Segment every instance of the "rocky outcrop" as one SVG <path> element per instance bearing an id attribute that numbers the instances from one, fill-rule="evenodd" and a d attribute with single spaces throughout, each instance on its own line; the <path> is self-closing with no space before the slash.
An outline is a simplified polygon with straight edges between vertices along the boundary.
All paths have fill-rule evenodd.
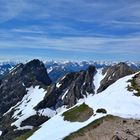
<path id="1" fill-rule="evenodd" d="M 137 86 L 140 90 L 140 73 L 139 73 L 134 76 L 134 78 Z"/>
<path id="2" fill-rule="evenodd" d="M 105 74 L 105 76 L 101 82 L 100 81 L 100 86 L 98 90 L 97 91 L 98 93 L 103 91 L 104 90 L 109 86 L 119 79 L 125 76 L 135 73 L 135 71 L 126 64 L 121 62 L 121 63 L 115 65 L 111 67 L 107 67 L 103 69 L 103 74 Z"/>
<path id="3" fill-rule="evenodd" d="M 51 83 L 51 81 L 47 74 L 44 64 L 38 60 L 34 60 L 24 65 L 22 64 L 17 65 L 17 66 L 11 71 L 2 78 L 0 86 L 0 116 L 8 110 L 8 109 L 17 104 L 17 102 L 21 101 L 21 100 L 26 93 L 27 93 L 26 88 L 37 85 L 44 86 L 44 87 L 50 85 Z"/>
<path id="4" fill-rule="evenodd" d="M 133 79 L 128 80 L 128 84 L 129 83 L 127 87 L 129 91 L 133 92 L 134 95 L 140 97 L 140 72 L 138 73 L 133 77 L 131 78 Z"/>
<path id="5" fill-rule="evenodd" d="M 94 94 L 93 78 L 94 74 L 96 71 L 94 66 L 89 66 L 87 70 L 78 72 L 74 72 L 70 73 L 63 77 L 58 80 L 56 84 L 51 85 L 48 89 L 47 93 L 43 101 L 40 102 L 36 107 L 37 110 L 42 108 L 51 107 L 55 108 L 56 109 L 64 105 L 64 106 L 71 107 L 76 104 L 78 99 L 82 98 L 88 94 Z"/>
<path id="6" fill-rule="evenodd" d="M 67 105 L 69 107 L 74 106 L 72 105 L 76 104 L 78 99 L 82 98 L 88 94 L 93 94 L 94 92 L 93 78 L 95 71 L 96 73 L 95 67 L 91 66 L 88 66 L 90 67 L 86 70 L 88 71 L 84 71 L 80 73 L 80 74 L 77 78 L 71 85 L 67 91 L 67 95 L 66 96 L 65 95 L 63 99 L 64 105 Z"/>
<path id="7" fill-rule="evenodd" d="M 45 116 L 34 115 L 30 117 L 23 121 L 22 122 L 20 126 L 22 127 L 23 126 L 31 126 L 38 127 L 39 126 L 48 120 L 50 119 L 46 116 Z"/>

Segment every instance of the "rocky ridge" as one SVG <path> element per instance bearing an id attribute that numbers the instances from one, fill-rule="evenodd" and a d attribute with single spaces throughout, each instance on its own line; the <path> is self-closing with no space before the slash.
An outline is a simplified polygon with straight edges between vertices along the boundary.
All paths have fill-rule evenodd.
<path id="1" fill-rule="evenodd" d="M 74 72 L 67 74 L 63 77 L 58 80 L 57 83 L 53 84 L 52 85 L 48 87 L 48 91 L 43 101 L 40 102 L 36 108 L 37 110 L 46 107 L 52 107 L 55 109 L 56 109 L 63 106 L 71 107 L 76 104 L 79 99 L 83 98 L 89 94 L 94 94 L 94 88 L 93 81 L 93 77 L 96 71 L 95 67 L 93 66 L 89 66 L 87 70 L 78 72 Z"/>
<path id="2" fill-rule="evenodd" d="M 115 65 L 111 67 L 105 67 L 102 72 L 104 75 L 105 73 L 105 75 L 104 79 L 100 82 L 100 86 L 98 90 L 97 91 L 98 93 L 103 91 L 104 90 L 109 86 L 119 79 L 125 76 L 130 75 L 136 72 L 135 70 L 134 70 L 126 64 L 122 62 L 120 63 Z"/>

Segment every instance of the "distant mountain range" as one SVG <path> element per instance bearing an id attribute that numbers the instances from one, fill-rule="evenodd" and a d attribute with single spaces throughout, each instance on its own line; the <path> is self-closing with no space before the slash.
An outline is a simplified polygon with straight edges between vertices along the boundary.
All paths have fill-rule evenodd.
<path id="1" fill-rule="evenodd" d="M 122 62 L 116 63 L 98 62 L 82 62 L 78 63 L 74 62 L 42 62 L 36 59 L 23 64 L 22 63 L 18 64 L 15 63 L 7 64 L 2 63 L 1 66 L 5 66 L 5 71 L 1 73 L 0 88 L 0 140 L 50 140 L 83 140 L 87 139 L 92 140 L 93 138 L 103 140 L 121 140 L 125 139 L 132 140 L 140 140 L 139 129 L 140 122 L 136 119 L 140 119 L 140 80 L 139 63 L 126 63 Z"/>
<path id="2" fill-rule="evenodd" d="M 52 81 L 54 82 L 64 75 L 70 72 L 74 72 L 82 70 L 86 70 L 87 69 L 89 65 L 93 65 L 97 68 L 103 68 L 108 66 L 112 66 L 119 63 L 120 62 L 106 61 L 83 61 L 79 62 L 69 61 L 43 61 L 47 70 L 48 73 Z M 11 60 L 7 61 L 0 61 L 0 77 L 5 73 L 6 73 L 10 70 L 15 66 L 21 62 L 19 61 L 14 61 Z M 133 69 L 136 70 L 140 70 L 140 61 L 136 62 L 132 62 L 126 61 L 125 63 Z M 26 61 L 28 60 L 24 61 L 24 63 L 28 62 Z"/>
<path id="3" fill-rule="evenodd" d="M 65 74 L 70 72 L 74 72 L 82 70 L 86 70 L 89 66 L 90 65 L 92 65 L 96 67 L 97 68 L 102 68 L 110 66 L 112 66 L 119 63 L 120 62 L 104 61 L 88 61 L 90 62 L 86 61 L 77 62 L 65 61 L 61 62 L 53 61 L 47 61 L 49 62 L 44 62 L 45 64 L 45 68 L 46 66 L 49 75 L 52 80 L 52 81 L 56 81 L 59 78 Z M 130 62 L 126 61 L 125 63 L 133 69 L 136 70 L 140 70 L 140 62 Z"/>

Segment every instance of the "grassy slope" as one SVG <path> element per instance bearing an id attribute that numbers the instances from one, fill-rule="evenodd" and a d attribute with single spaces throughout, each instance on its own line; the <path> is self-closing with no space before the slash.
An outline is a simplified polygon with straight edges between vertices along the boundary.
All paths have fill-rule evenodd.
<path id="1" fill-rule="evenodd" d="M 63 113 L 62 116 L 64 116 L 64 120 L 70 121 L 73 122 L 78 122 L 76 121 L 80 122 L 83 122 L 87 120 L 93 115 L 93 111 L 92 108 L 91 108 L 87 105 L 85 103 L 81 104 L 83 105 L 77 106 Z"/>
<path id="2" fill-rule="evenodd" d="M 25 140 L 31 136 L 34 132 L 38 130 L 38 128 L 32 128 L 34 129 L 30 130 L 24 134 L 16 138 L 15 140 Z"/>

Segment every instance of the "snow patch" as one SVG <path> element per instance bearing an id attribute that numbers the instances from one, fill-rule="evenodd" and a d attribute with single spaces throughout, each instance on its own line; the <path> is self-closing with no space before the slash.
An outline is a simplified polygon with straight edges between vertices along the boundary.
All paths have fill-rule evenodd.
<path id="1" fill-rule="evenodd" d="M 49 74 L 53 69 L 53 67 L 51 67 L 47 69 L 47 73 Z"/>
<path id="2" fill-rule="evenodd" d="M 14 113 L 13 118 L 16 119 L 17 119 L 13 124 L 12 122 L 11 126 L 16 125 L 14 126 L 18 127 L 18 130 L 23 128 L 20 127 L 21 122 L 30 117 L 31 116 L 35 115 L 36 114 L 36 110 L 35 112 L 34 107 L 41 101 L 42 101 L 45 95 L 45 92 L 43 88 L 39 88 L 39 86 L 35 86 L 37 87 L 33 87 L 27 88 L 27 92 L 28 91 L 26 95 L 25 95 L 20 103 L 17 103 L 20 105 L 16 106 L 15 110 L 17 110 Z"/>
<path id="3" fill-rule="evenodd" d="M 39 115 L 48 116 L 50 118 L 56 115 L 56 111 L 49 108 L 44 108 L 46 109 L 42 109 L 38 111 Z"/>
<path id="4" fill-rule="evenodd" d="M 104 78 L 106 75 L 105 73 L 103 76 L 102 72 L 103 68 L 99 68 L 101 69 L 97 69 L 97 72 L 94 76 L 93 83 L 95 87 L 95 92 L 96 94 L 99 87 L 100 87 L 100 83 Z"/>
<path id="5" fill-rule="evenodd" d="M 56 86 L 58 88 L 63 84 L 57 83 Z"/>
<path id="6" fill-rule="evenodd" d="M 61 81 L 65 79 L 66 77 L 67 76 L 63 76 L 63 79 L 62 77 Z"/>
<path id="7" fill-rule="evenodd" d="M 2 135 L 2 131 L 0 131 L 0 137 Z"/>
<path id="8" fill-rule="evenodd" d="M 59 113 L 66 111 L 67 109 L 66 110 L 67 106 L 65 105 L 63 105 L 63 106 L 56 109 L 56 112 Z"/>
<path id="9" fill-rule="evenodd" d="M 69 90 L 70 89 L 66 90 L 62 97 L 62 101 L 64 98 L 67 94 Z"/>
<path id="10" fill-rule="evenodd" d="M 24 127 L 20 127 L 14 130 L 14 131 L 21 130 L 33 129 L 33 126 L 22 126 Z"/>
<path id="11" fill-rule="evenodd" d="M 22 81 L 22 84 L 25 88 L 25 85 Z"/>

